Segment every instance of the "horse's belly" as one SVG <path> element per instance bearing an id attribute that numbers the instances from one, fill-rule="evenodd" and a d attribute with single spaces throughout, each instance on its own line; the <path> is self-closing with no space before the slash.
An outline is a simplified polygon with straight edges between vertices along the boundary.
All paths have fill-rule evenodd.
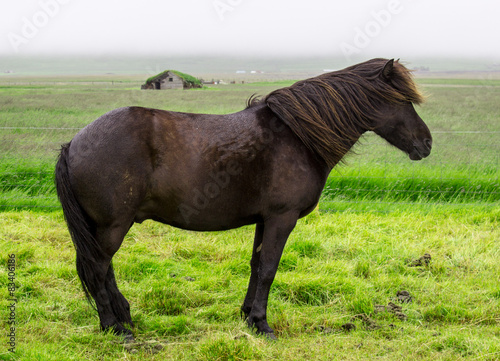
<path id="1" fill-rule="evenodd" d="M 185 193 L 181 191 L 173 192 L 159 196 L 150 197 L 142 203 L 136 214 L 135 222 L 140 223 L 147 219 L 151 219 L 183 229 L 198 231 L 214 231 L 231 229 L 259 222 L 261 213 L 257 206 L 241 195 L 237 197 L 232 194 L 221 189 L 214 188 L 210 189 L 202 190 L 196 188 L 189 192 Z"/>
<path id="2" fill-rule="evenodd" d="M 256 214 L 248 214 L 235 209 L 231 210 L 215 209 L 209 206 L 203 207 L 204 203 L 181 203 L 176 206 L 165 204 L 149 205 L 145 207 L 141 207 L 136 214 L 135 222 L 140 223 L 147 219 L 151 219 L 157 221 L 179 228 L 196 231 L 218 231 L 231 229 L 259 222 L 261 218 Z"/>

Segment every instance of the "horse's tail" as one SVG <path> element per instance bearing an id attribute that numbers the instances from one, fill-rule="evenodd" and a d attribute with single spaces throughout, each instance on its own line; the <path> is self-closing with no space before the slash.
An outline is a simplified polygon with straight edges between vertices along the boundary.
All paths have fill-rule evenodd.
<path id="1" fill-rule="evenodd" d="M 91 295 L 97 284 L 95 269 L 96 260 L 100 258 L 102 252 L 98 243 L 94 235 L 96 228 L 95 224 L 78 202 L 71 186 L 68 165 L 68 154 L 71 142 L 63 145 L 55 169 L 55 180 L 57 193 L 61 204 L 66 222 L 76 250 L 76 268 L 86 297 L 90 304 L 95 308 Z"/>

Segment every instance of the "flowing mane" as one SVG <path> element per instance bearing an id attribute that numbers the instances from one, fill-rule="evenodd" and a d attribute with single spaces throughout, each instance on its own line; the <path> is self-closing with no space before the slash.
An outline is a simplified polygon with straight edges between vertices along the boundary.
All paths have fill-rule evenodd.
<path id="1" fill-rule="evenodd" d="M 284 121 L 306 146 L 325 160 L 327 164 L 333 167 L 344 154 L 348 152 L 352 142 L 358 139 L 363 130 L 372 130 L 370 119 L 377 116 L 381 104 L 408 102 L 419 104 L 424 101 L 424 97 L 417 88 L 410 71 L 397 61 L 393 62 L 386 59 L 372 59 L 372 60 L 340 70 L 297 82 L 291 86 L 273 91 L 262 100 L 280 119 Z M 387 74 L 385 66 L 390 63 L 391 67 Z M 256 100 L 250 99 L 249 106 L 253 104 Z"/>

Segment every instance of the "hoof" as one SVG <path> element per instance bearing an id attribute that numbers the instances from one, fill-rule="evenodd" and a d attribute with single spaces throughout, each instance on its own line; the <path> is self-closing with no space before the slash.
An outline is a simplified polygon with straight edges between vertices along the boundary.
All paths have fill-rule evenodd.
<path id="1" fill-rule="evenodd" d="M 273 341 L 277 341 L 278 339 L 274 333 L 275 332 L 272 332 L 268 333 L 262 333 L 267 340 Z"/>
<path id="2" fill-rule="evenodd" d="M 116 324 L 114 325 L 109 326 L 105 327 L 102 327 L 103 331 L 106 332 L 110 332 L 118 336 L 122 336 L 125 342 L 129 343 L 135 340 L 132 331 L 126 328 L 120 324 Z"/>
<path id="3" fill-rule="evenodd" d="M 123 337 L 123 341 L 126 343 L 130 343 L 135 341 L 134 335 L 131 330 L 126 329 L 125 330 L 119 333 L 119 335 Z"/>
<path id="4" fill-rule="evenodd" d="M 132 343 L 136 340 L 135 339 L 131 331 L 130 333 L 122 333 L 121 337 L 122 335 L 124 342 L 125 343 Z"/>
<path id="5" fill-rule="evenodd" d="M 256 335 L 263 336 L 268 340 L 277 340 L 277 338 L 274 333 L 273 329 L 270 327 L 265 319 L 256 322 L 255 323 L 251 317 L 247 317 L 246 321 L 249 328 L 253 330 L 256 334 Z"/>

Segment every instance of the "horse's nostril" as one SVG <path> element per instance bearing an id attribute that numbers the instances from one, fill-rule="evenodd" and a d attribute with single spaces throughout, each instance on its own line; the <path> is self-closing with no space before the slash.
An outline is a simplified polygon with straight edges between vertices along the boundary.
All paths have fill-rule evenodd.
<path id="1" fill-rule="evenodd" d="M 432 140 L 427 138 L 428 139 L 424 139 L 424 141 L 423 141 L 426 147 L 430 150 L 432 147 Z"/>

